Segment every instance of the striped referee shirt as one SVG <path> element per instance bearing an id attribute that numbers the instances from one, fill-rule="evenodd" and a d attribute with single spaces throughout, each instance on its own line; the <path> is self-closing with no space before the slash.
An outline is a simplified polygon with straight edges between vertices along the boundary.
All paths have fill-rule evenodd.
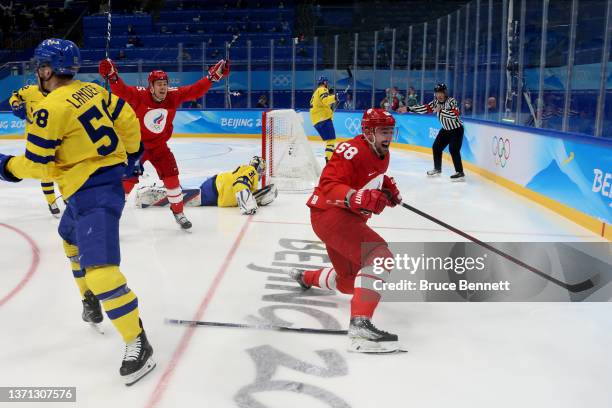
<path id="1" fill-rule="evenodd" d="M 442 127 L 446 130 L 451 130 L 456 129 L 462 126 L 462 122 L 461 120 L 457 102 L 453 97 L 448 97 L 444 102 L 440 102 L 436 99 L 424 105 L 416 105 L 408 108 L 410 111 L 421 114 L 434 113 L 434 108 L 437 106 L 441 108 L 440 112 L 437 115 Z"/>

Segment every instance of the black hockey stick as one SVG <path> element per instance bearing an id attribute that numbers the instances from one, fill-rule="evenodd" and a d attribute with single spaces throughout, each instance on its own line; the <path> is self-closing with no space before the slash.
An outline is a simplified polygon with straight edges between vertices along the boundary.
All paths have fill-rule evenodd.
<path id="1" fill-rule="evenodd" d="M 225 87 L 226 99 L 227 106 L 230 110 L 231 108 L 231 97 L 233 93 L 230 90 L 230 80 L 229 73 L 226 79 Z M 232 36 L 232 40 L 227 44 L 225 56 L 226 64 L 229 59 L 230 54 L 229 53 L 231 48 L 235 43 L 241 34 L 237 33 Z"/>
<path id="2" fill-rule="evenodd" d="M 494 247 L 436 218 L 416 208 L 405 203 L 401 203 L 401 206 L 437 224 L 473 242 L 499 255 L 513 263 L 520 266 L 553 283 L 571 292 L 575 293 L 585 291 L 594 287 L 594 283 L 591 278 L 582 282 L 574 284 L 568 284 L 553 277 Z"/>
<path id="3" fill-rule="evenodd" d="M 166 324 L 182 325 L 195 327 L 200 326 L 214 327 L 237 328 L 277 331 L 290 332 L 310 333 L 315 334 L 345 335 L 349 334 L 347 330 L 320 329 L 314 328 L 304 328 L 283 326 L 271 325 L 257 325 L 234 323 L 189 320 L 171 319 L 166 319 Z"/>
<path id="4" fill-rule="evenodd" d="M 351 71 L 350 68 L 347 67 L 346 71 L 348 75 L 347 84 L 343 92 L 345 96 L 345 98 L 348 92 L 351 87 L 351 82 L 350 82 L 353 76 Z M 333 112 L 335 112 L 335 111 L 339 105 L 339 103 L 336 103 L 333 108 Z"/>

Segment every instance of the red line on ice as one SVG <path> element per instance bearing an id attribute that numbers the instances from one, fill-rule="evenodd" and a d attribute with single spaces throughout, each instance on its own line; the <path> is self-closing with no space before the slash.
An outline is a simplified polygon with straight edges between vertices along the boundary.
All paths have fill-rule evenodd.
<path id="1" fill-rule="evenodd" d="M 18 284 L 6 295 L 2 298 L 0 298 L 0 308 L 4 305 L 20 291 L 22 290 L 25 285 L 29 282 L 31 278 L 34 274 L 39 264 L 40 258 L 40 251 L 38 247 L 32 238 L 24 232 L 17 228 L 7 224 L 0 223 L 0 227 L 6 228 L 18 234 L 28 242 L 30 246 L 32 254 L 32 260 L 28 271 Z"/>
<path id="2" fill-rule="evenodd" d="M 155 387 L 150 397 L 145 406 L 147 408 L 153 408 L 160 402 L 165 391 L 176 369 L 190 342 L 196 328 L 195 326 L 189 326 L 186 329 L 165 370 Z M 212 283 L 194 315 L 191 319 L 196 321 L 201 320 L 205 312 L 216 292 L 239 246 L 253 217 L 249 216 L 235 240 L 223 263 L 214 278 Z"/>

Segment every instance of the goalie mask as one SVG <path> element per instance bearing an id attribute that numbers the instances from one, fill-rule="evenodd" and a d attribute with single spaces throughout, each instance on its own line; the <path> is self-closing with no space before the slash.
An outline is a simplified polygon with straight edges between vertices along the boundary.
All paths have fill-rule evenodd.
<path id="1" fill-rule="evenodd" d="M 266 169 L 266 165 L 265 161 L 262 157 L 258 156 L 252 156 L 254 157 L 250 160 L 249 165 L 255 168 L 259 176 L 259 178 L 261 178 Z"/>

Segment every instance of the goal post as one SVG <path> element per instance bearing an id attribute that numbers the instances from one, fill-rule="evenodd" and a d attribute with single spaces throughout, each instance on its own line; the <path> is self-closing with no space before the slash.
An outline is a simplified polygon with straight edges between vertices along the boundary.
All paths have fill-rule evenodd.
<path id="1" fill-rule="evenodd" d="M 320 166 L 316 159 L 310 146 L 304 130 L 302 116 L 290 108 L 281 110 L 263 111 L 262 116 L 262 156 L 266 162 L 266 169 L 262 179 L 262 187 L 273 183 L 280 191 L 291 192 L 310 192 L 317 185 L 321 170 Z"/>

